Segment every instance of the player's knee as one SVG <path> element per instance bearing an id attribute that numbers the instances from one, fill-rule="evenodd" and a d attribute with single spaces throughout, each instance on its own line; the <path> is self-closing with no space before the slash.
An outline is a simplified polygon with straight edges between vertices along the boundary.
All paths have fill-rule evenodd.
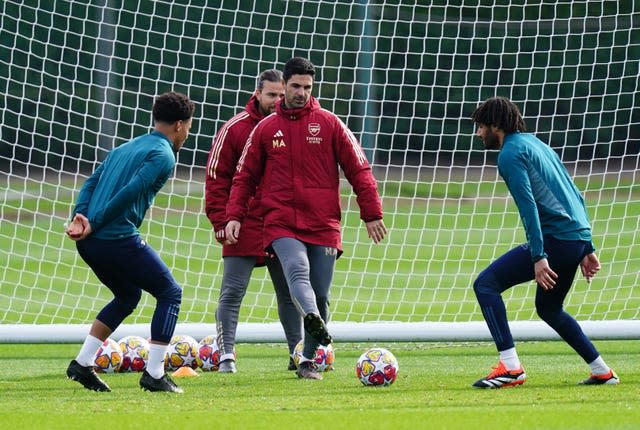
<path id="1" fill-rule="evenodd" d="M 498 290 L 496 286 L 495 278 L 492 273 L 484 271 L 477 277 L 473 284 L 473 288 L 475 293 L 478 298 L 484 295 L 495 295 Z"/>
<path id="2" fill-rule="evenodd" d="M 135 309 L 137 307 L 138 301 L 134 302 L 128 301 L 130 302 L 123 302 L 119 304 L 119 309 L 121 314 L 125 317 L 130 315 Z"/>
<path id="3" fill-rule="evenodd" d="M 289 275 L 289 286 L 293 285 L 302 284 L 309 285 L 309 269 L 306 265 L 299 264 L 294 266 L 290 268 Z"/>
<path id="4" fill-rule="evenodd" d="M 558 321 L 562 318 L 563 311 L 563 307 L 552 306 L 546 306 L 542 304 L 536 303 L 536 310 L 537 314 L 541 320 L 552 326 Z"/>
<path id="5" fill-rule="evenodd" d="M 141 293 L 139 290 L 137 294 L 125 297 L 116 297 L 113 302 L 114 306 L 118 309 L 118 313 L 124 317 L 129 316 L 136 308 L 141 298 Z"/>
<path id="6" fill-rule="evenodd" d="M 112 330 L 116 329 L 126 317 L 133 313 L 134 309 L 136 308 L 141 296 L 139 295 L 135 296 L 121 297 L 116 297 L 103 308 L 96 318 L 106 325 Z"/>
<path id="7" fill-rule="evenodd" d="M 182 299 L 182 290 L 177 284 L 173 284 L 167 288 L 155 298 L 160 302 L 162 302 L 175 305 L 180 306 Z"/>
<path id="8" fill-rule="evenodd" d="M 220 301 L 234 303 L 241 302 L 245 295 L 247 289 L 241 288 L 228 287 L 228 286 L 221 290 L 220 297 Z"/>
<path id="9" fill-rule="evenodd" d="M 171 289 L 171 293 L 170 298 L 172 302 L 178 305 L 180 305 L 182 300 L 182 295 L 183 291 L 180 287 L 176 285 Z"/>

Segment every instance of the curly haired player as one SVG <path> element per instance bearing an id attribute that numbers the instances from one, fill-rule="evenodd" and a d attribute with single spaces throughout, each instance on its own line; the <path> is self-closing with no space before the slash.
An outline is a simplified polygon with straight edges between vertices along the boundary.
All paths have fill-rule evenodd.
<path id="1" fill-rule="evenodd" d="M 516 203 L 525 229 L 528 242 L 502 255 L 481 273 L 474 282 L 474 291 L 500 356 L 499 364 L 489 375 L 475 382 L 472 386 L 480 388 L 498 388 L 524 384 L 526 376 L 516 351 L 501 293 L 515 285 L 533 280 L 537 283 L 535 303 L 538 315 L 552 328 L 578 353 L 591 368 L 591 376 L 580 383 L 586 385 L 619 384 L 618 376 L 607 365 L 574 318 L 563 309 L 563 302 L 572 285 L 578 266 L 588 283 L 601 267 L 592 242 L 591 228 L 583 199 L 557 154 L 547 145 L 530 133 L 525 133 L 525 124 L 518 107 L 503 96 L 486 99 L 473 113 L 471 118 L 477 126 L 476 135 L 488 150 L 499 150 L 498 169 Z"/>

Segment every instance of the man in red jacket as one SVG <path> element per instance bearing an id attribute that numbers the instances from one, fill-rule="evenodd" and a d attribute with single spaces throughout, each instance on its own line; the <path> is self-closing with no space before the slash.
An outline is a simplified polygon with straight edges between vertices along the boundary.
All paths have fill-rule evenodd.
<path id="1" fill-rule="evenodd" d="M 247 206 L 259 183 L 262 193 L 262 208 L 264 216 L 263 248 L 276 253 L 281 263 L 293 298 L 303 318 L 305 332 L 303 356 L 296 371 L 300 378 L 323 379 L 311 361 L 319 344 L 328 345 L 332 340 L 325 324 L 329 317 L 329 291 L 336 260 L 342 252 L 340 224 L 341 216 L 339 182 L 340 167 L 357 196 L 361 219 L 365 222 L 369 237 L 377 244 L 387 234 L 376 183 L 365 155 L 354 135 L 336 115 L 320 107 L 319 102 L 311 96 L 315 72 L 314 65 L 306 59 L 295 56 L 285 64 L 283 75 L 285 86 L 285 97 L 276 103 L 275 113 L 261 121 L 251 133 L 237 167 L 227 208 L 226 238 L 233 244 L 245 234 Z"/>
<path id="2" fill-rule="evenodd" d="M 249 208 L 243 226 L 243 236 L 237 243 L 231 244 L 225 239 L 226 207 L 236 166 L 250 132 L 260 120 L 274 111 L 276 101 L 283 96 L 282 72 L 273 69 L 262 72 L 258 79 L 256 90 L 246 105 L 245 109 L 226 122 L 218 132 L 214 140 L 209 154 L 205 184 L 205 211 L 214 229 L 217 240 L 223 244 L 222 254 L 224 263 L 224 271 L 216 314 L 217 342 L 221 352 L 219 371 L 225 373 L 236 373 L 234 347 L 241 303 L 244 296 L 254 267 L 266 265 L 273 283 L 278 303 L 278 312 L 286 337 L 290 353 L 289 370 L 297 369 L 292 358 L 295 346 L 302 338 L 302 323 L 301 318 L 291 298 L 281 265 L 276 258 L 269 257 L 265 252 L 262 243 L 263 220 L 260 209 L 260 190 L 257 191 L 255 197 L 248 202 Z"/>

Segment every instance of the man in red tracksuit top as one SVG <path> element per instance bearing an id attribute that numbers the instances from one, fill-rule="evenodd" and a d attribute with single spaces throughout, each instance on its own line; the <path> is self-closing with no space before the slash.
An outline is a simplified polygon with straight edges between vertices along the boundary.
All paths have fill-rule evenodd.
<path id="1" fill-rule="evenodd" d="M 236 368 L 234 347 L 241 303 L 246 293 L 253 268 L 266 265 L 273 283 L 278 303 L 278 312 L 289 348 L 289 370 L 297 369 L 292 358 L 297 343 L 302 339 L 302 320 L 291 298 L 281 265 L 276 258 L 268 257 L 262 244 L 263 220 L 260 207 L 260 190 L 256 191 L 256 196 L 249 203 L 249 210 L 243 225 L 243 234 L 239 242 L 232 245 L 225 241 L 226 207 L 236 166 L 250 132 L 259 121 L 274 111 L 276 101 L 283 96 L 282 72 L 273 69 L 263 71 L 258 78 L 256 89 L 243 111 L 235 115 L 221 127 L 213 141 L 208 160 L 205 184 L 205 211 L 214 229 L 217 240 L 223 244 L 222 254 L 224 263 L 224 270 L 216 314 L 217 342 L 220 352 L 219 371 L 223 373 L 236 373 Z"/>
<path id="2" fill-rule="evenodd" d="M 339 182 L 339 167 L 354 189 L 360 209 L 360 217 L 365 222 L 369 237 L 377 244 L 387 234 L 376 183 L 365 155 L 354 135 L 336 115 L 322 108 L 311 94 L 315 71 L 314 65 L 306 59 L 295 56 L 285 64 L 283 75 L 285 86 L 285 97 L 276 103 L 276 111 L 258 124 L 247 141 L 234 178 L 227 209 L 226 239 L 232 243 L 243 237 L 248 204 L 260 183 L 264 221 L 263 247 L 276 254 L 282 265 L 292 297 L 303 317 L 305 333 L 303 354 L 297 370 L 298 377 L 308 379 L 323 379 L 311 361 L 319 344 L 326 345 L 332 342 L 325 323 L 329 317 L 329 291 L 336 259 L 342 252 L 340 223 L 341 217 Z"/>

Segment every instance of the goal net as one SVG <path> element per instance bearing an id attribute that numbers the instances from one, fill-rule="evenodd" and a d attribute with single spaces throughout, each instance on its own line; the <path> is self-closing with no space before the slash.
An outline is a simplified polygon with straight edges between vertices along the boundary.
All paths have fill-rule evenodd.
<path id="1" fill-rule="evenodd" d="M 586 199 L 602 270 L 590 285 L 577 276 L 565 306 L 593 337 L 639 337 L 640 295 L 640 87 L 640 3 L 635 1 L 470 1 L 332 0 L 241 2 L 222 0 L 127 2 L 115 0 L 63 0 L 52 2 L 5 0 L 0 3 L 0 299 L 0 341 L 75 341 L 83 338 L 88 324 L 112 297 L 82 261 L 63 231 L 82 183 L 110 149 L 152 128 L 150 110 L 154 95 L 171 90 L 187 93 L 198 105 L 191 136 L 179 154 L 177 171 L 160 192 L 142 227 L 142 235 L 159 252 L 185 291 L 177 332 L 198 337 L 213 333 L 222 269 L 221 253 L 203 209 L 205 165 L 212 138 L 220 126 L 243 107 L 255 87 L 257 75 L 266 68 L 280 68 L 291 56 L 307 56 L 319 69 L 313 91 L 323 107 L 338 114 L 358 137 L 375 171 L 390 233 L 378 246 L 369 241 L 352 191 L 343 180 L 343 256 L 338 260 L 331 293 L 331 329 L 336 340 L 415 339 L 489 339 L 472 287 L 473 280 L 492 260 L 526 240 L 517 210 L 495 168 L 497 153 L 483 151 L 469 117 L 480 101 L 495 95 L 507 96 L 520 106 L 528 128 L 557 151 Z M 267 341 L 285 339 L 278 322 L 275 296 L 265 269 L 257 268 L 242 306 L 238 341 Z M 516 338 L 545 338 L 555 336 L 537 318 L 534 305 L 535 283 L 514 286 L 504 296 Z M 125 320 L 121 333 L 147 334 L 155 301 L 145 293 L 138 309 Z"/>

